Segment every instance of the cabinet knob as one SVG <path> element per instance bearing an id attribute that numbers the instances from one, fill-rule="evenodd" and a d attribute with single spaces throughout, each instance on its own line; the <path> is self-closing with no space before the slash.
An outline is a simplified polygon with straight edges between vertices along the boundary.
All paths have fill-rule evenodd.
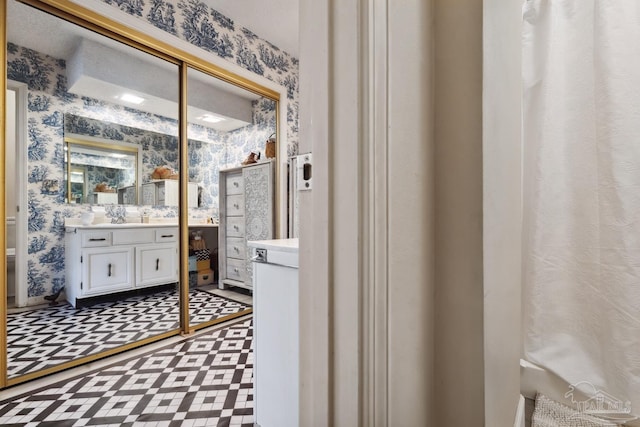
<path id="1" fill-rule="evenodd" d="M 233 206 L 237 209 L 239 209 L 239 204 L 235 203 L 234 204 Z"/>
<path id="2" fill-rule="evenodd" d="M 239 253 L 239 248 L 237 247 L 233 247 L 234 251 L 238 253 Z"/>
<path id="3" fill-rule="evenodd" d="M 235 187 L 239 187 L 239 182 L 235 181 L 234 180 L 233 184 Z"/>
<path id="4" fill-rule="evenodd" d="M 237 273 L 239 273 L 239 269 L 238 268 L 234 268 L 234 272 Z"/>
<path id="5" fill-rule="evenodd" d="M 239 231 L 239 226 L 238 225 L 234 225 L 233 228 L 237 231 Z"/>

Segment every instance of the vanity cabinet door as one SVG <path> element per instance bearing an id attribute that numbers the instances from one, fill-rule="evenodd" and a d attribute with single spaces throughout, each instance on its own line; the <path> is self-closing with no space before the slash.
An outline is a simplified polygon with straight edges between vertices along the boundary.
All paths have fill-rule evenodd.
<path id="1" fill-rule="evenodd" d="M 146 246 L 141 246 L 136 248 L 136 264 L 137 268 L 136 287 L 141 287 L 174 282 L 178 282 L 178 249 L 176 243 L 168 243 L 166 244 L 157 244 Z"/>
<path id="2" fill-rule="evenodd" d="M 82 278 L 80 294 L 83 296 L 88 296 L 104 294 L 132 289 L 134 285 L 134 277 L 133 248 L 112 247 L 83 248 L 81 261 L 83 265 L 82 272 Z"/>

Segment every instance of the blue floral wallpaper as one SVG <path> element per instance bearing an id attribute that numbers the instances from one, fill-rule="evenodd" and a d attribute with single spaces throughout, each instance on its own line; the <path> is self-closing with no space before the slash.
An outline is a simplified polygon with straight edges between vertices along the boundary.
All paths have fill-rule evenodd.
<path id="1" fill-rule="evenodd" d="M 201 48 L 281 85 L 287 88 L 287 125 L 288 155 L 292 156 L 298 154 L 298 111 L 299 107 L 298 86 L 298 59 L 283 51 L 246 28 L 239 26 L 231 19 L 219 13 L 199 0 L 102 0 L 103 2 L 118 8 L 163 30 L 170 34 Z"/>
<path id="2" fill-rule="evenodd" d="M 44 297 L 64 286 L 64 218 L 78 217 L 88 206 L 65 204 L 64 163 L 64 132 L 142 145 L 143 163 L 141 182 L 147 182 L 154 168 L 161 165 L 178 166 L 177 121 L 71 94 L 66 91 L 65 65 L 63 61 L 8 43 L 8 78 L 28 84 L 28 217 L 28 293 L 30 305 L 41 304 Z M 217 217 L 218 192 L 217 187 L 219 169 L 238 165 L 250 151 L 263 151 L 265 142 L 275 128 L 275 103 L 268 100 L 254 101 L 253 110 L 254 123 L 226 134 L 191 123 L 188 129 L 189 179 L 201 185 L 203 208 L 192 208 L 189 215 L 196 218 Z M 142 207 L 153 216 L 177 217 L 177 207 Z M 124 207 L 106 206 L 107 217 L 124 215 Z"/>
<path id="3" fill-rule="evenodd" d="M 72 133 L 140 144 L 143 148 L 143 182 L 147 180 L 152 169 L 157 165 L 177 165 L 177 124 L 174 120 L 89 98 L 79 97 L 67 92 L 64 60 L 51 57 L 8 42 L 7 51 L 7 78 L 28 84 L 28 287 L 29 305 L 41 304 L 45 295 L 51 294 L 64 286 L 64 218 L 78 217 L 89 206 L 66 204 L 64 192 L 64 148 L 63 139 L 65 128 Z M 288 100 L 287 123 L 288 155 L 296 155 L 298 147 L 298 60 L 272 44 L 197 0 L 101 0 L 106 3 L 155 26 L 168 33 L 286 87 Z M 216 216 L 218 169 L 238 165 L 250 151 L 264 151 L 265 141 L 274 132 L 276 118 L 274 101 L 254 101 L 253 125 L 224 134 L 198 125 L 189 125 L 189 179 L 201 184 L 203 207 L 192 209 L 189 214 L 194 217 Z M 173 207 L 150 207 L 143 207 L 156 216 L 176 217 L 177 209 Z M 106 205 L 107 216 L 123 216 L 124 206 Z"/>

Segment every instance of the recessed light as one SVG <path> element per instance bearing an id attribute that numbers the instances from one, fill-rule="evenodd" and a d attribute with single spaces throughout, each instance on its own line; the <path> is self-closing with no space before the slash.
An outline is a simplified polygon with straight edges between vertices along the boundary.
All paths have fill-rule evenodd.
<path id="1" fill-rule="evenodd" d="M 199 118 L 199 119 L 205 122 L 212 123 L 217 123 L 225 120 L 224 118 L 214 115 L 210 114 L 206 114 L 200 117 Z"/>
<path id="2" fill-rule="evenodd" d="M 123 101 L 135 104 L 141 104 L 145 99 L 136 95 L 125 93 L 120 96 L 120 99 Z"/>

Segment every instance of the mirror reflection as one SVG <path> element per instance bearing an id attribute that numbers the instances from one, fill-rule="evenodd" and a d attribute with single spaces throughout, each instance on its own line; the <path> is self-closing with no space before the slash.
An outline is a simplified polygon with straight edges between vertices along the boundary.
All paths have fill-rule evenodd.
<path id="1" fill-rule="evenodd" d="M 225 171 L 251 163 L 269 163 L 275 156 L 275 151 L 266 153 L 267 141 L 276 132 L 276 102 L 242 89 L 223 84 L 213 77 L 189 67 L 187 75 L 189 179 L 203 183 L 201 195 L 203 202 L 214 204 L 217 218 L 225 215 L 226 197 L 224 189 L 220 188 L 220 177 L 225 175 Z M 218 227 L 199 226 L 190 228 L 189 260 L 189 287 L 197 292 L 190 292 L 190 307 L 197 308 L 203 291 L 225 296 L 231 293 L 221 281 L 220 271 L 225 269 L 227 262 L 225 249 L 228 241 L 223 230 Z M 235 238 L 238 250 L 231 262 L 241 271 L 248 267 L 246 247 L 239 236 Z M 190 313 L 190 324 L 194 326 L 212 320 L 208 312 L 192 309 Z M 237 280 L 233 289 L 236 294 L 251 297 L 251 288 Z M 235 194 L 234 199 L 237 206 L 244 208 L 245 195 Z M 237 222 L 245 219 L 239 209 L 234 214 Z M 256 194 L 254 200 L 262 200 L 262 195 Z M 190 205 L 190 216 L 195 215 Z M 217 247 L 220 240 L 223 247 Z M 202 168 L 203 163 L 209 167 Z"/>
<path id="2" fill-rule="evenodd" d="M 25 240 L 15 242 L 16 273 L 14 295 L 7 317 L 9 379 L 61 365 L 114 348 L 125 348 L 135 342 L 169 333 L 179 328 L 178 265 L 178 65 L 109 39 L 14 1 L 7 2 L 7 65 L 9 86 L 26 88 L 26 133 L 15 138 L 16 151 L 24 150 L 23 173 L 7 184 L 7 190 L 14 188 L 19 200 L 22 194 L 27 208 L 16 213 L 15 228 L 24 230 Z M 264 152 L 266 139 L 276 131 L 275 102 L 259 98 L 251 93 L 201 73 L 190 76 L 188 146 L 188 198 L 190 231 L 203 237 L 210 254 L 207 264 L 214 276 L 217 272 L 219 170 L 238 165 L 253 152 Z M 201 324 L 243 310 L 247 306 L 217 297 L 216 282 L 199 283 L 196 275 L 190 288 L 191 316 Z"/>
<path id="3" fill-rule="evenodd" d="M 65 141 L 65 161 L 66 200 L 71 203 L 110 204 L 124 204 L 133 205 L 137 204 L 137 186 L 139 147 L 134 145 L 126 145 L 122 143 L 102 143 L 95 141 L 80 140 L 67 137 Z"/>

